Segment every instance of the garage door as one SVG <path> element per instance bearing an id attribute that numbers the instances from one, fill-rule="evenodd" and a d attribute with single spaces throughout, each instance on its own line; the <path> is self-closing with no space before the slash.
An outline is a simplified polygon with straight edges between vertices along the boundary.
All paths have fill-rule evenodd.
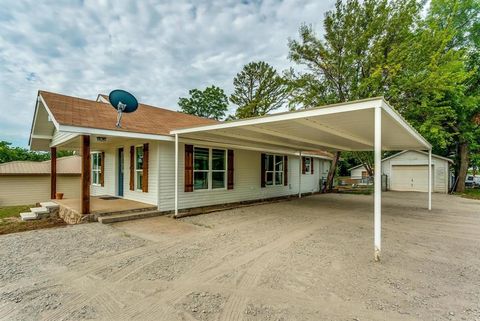
<path id="1" fill-rule="evenodd" d="M 391 186 L 391 190 L 402 191 L 415 191 L 428 192 L 428 165 L 392 165 Z"/>

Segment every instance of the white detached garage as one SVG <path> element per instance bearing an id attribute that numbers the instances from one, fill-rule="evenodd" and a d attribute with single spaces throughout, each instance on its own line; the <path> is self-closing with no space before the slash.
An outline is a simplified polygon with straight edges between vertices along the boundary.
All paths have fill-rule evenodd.
<path id="1" fill-rule="evenodd" d="M 405 150 L 382 160 L 382 174 L 387 175 L 387 180 L 389 189 L 395 191 L 407 191 L 428 192 L 428 152 Z M 434 192 L 443 193 L 448 193 L 449 187 L 449 165 L 454 162 L 447 158 L 432 154 L 432 183 Z M 351 173 L 351 178 L 356 179 L 364 178 L 366 174 L 366 169 L 360 165 L 350 169 Z"/>

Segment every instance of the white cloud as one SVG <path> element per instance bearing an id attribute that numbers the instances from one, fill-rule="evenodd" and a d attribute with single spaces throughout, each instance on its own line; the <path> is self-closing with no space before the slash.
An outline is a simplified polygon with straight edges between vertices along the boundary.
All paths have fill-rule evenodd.
<path id="1" fill-rule="evenodd" d="M 214 84 L 225 89 L 227 93 L 231 92 L 233 78 L 243 65 L 254 60 L 265 60 L 280 70 L 289 67 L 287 42 L 289 38 L 296 37 L 299 26 L 303 23 L 312 24 L 320 32 L 325 11 L 332 8 L 333 1 L 308 0 L 222 1 L 190 1 L 186 0 L 170 1 L 69 1 L 4 0 L 0 9 L 0 140 L 8 140 L 20 145 L 26 145 L 32 117 L 37 89 L 42 89 L 92 99 L 100 92 L 106 93 L 115 88 L 122 88 L 133 92 L 142 102 L 177 110 L 178 97 L 187 95 L 189 89 L 202 88 Z"/>

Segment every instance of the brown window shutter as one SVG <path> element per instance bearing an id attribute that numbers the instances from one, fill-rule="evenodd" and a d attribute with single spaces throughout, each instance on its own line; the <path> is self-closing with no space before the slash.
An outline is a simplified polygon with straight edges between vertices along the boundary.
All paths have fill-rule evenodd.
<path id="1" fill-rule="evenodd" d="M 302 174 L 305 174 L 306 173 L 305 158 L 306 157 L 302 157 Z"/>
<path id="2" fill-rule="evenodd" d="M 101 160 L 100 177 L 100 184 L 103 188 L 104 184 L 104 180 L 105 164 L 105 152 L 101 152 Z"/>
<path id="3" fill-rule="evenodd" d="M 314 172 L 314 159 L 312 156 L 310 159 L 311 173 L 313 176 Z"/>
<path id="4" fill-rule="evenodd" d="M 185 161 L 184 159 L 185 165 L 184 163 L 185 169 L 185 176 L 184 191 L 187 192 L 193 192 L 193 145 L 185 145 Z"/>
<path id="5" fill-rule="evenodd" d="M 147 143 L 143 144 L 143 166 L 142 170 L 143 174 L 142 187 L 142 192 L 148 192 L 149 170 L 149 145 L 150 144 Z"/>
<path id="6" fill-rule="evenodd" d="M 227 153 L 227 189 L 233 189 L 234 187 L 234 151 L 232 150 L 228 150 Z"/>
<path id="7" fill-rule="evenodd" d="M 135 148 L 134 146 L 130 146 L 130 178 L 129 182 L 130 186 L 130 190 L 134 191 L 134 187 L 135 171 Z"/>
<path id="8" fill-rule="evenodd" d="M 284 186 L 287 186 L 288 184 L 288 156 L 286 155 L 284 155 L 284 176 L 283 174 L 284 178 Z"/>
<path id="9" fill-rule="evenodd" d="M 261 187 L 265 187 L 265 165 L 266 155 L 262 153 L 261 156 Z"/>

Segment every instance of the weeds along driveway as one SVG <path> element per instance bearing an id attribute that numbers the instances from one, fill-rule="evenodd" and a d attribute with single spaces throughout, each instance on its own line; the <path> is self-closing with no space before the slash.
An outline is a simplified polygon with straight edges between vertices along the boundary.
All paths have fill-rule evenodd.
<path id="1" fill-rule="evenodd" d="M 0 236 L 0 320 L 75 320 L 82 319 L 115 320 L 361 320 L 471 320 L 480 319 L 480 202 L 453 196 L 434 194 L 433 211 L 425 211 L 426 194 L 387 192 L 383 198 L 383 254 L 381 263 L 373 263 L 373 197 L 361 195 L 320 195 L 291 201 L 249 207 L 175 220 L 163 217 L 106 225 L 96 223 Z"/>

